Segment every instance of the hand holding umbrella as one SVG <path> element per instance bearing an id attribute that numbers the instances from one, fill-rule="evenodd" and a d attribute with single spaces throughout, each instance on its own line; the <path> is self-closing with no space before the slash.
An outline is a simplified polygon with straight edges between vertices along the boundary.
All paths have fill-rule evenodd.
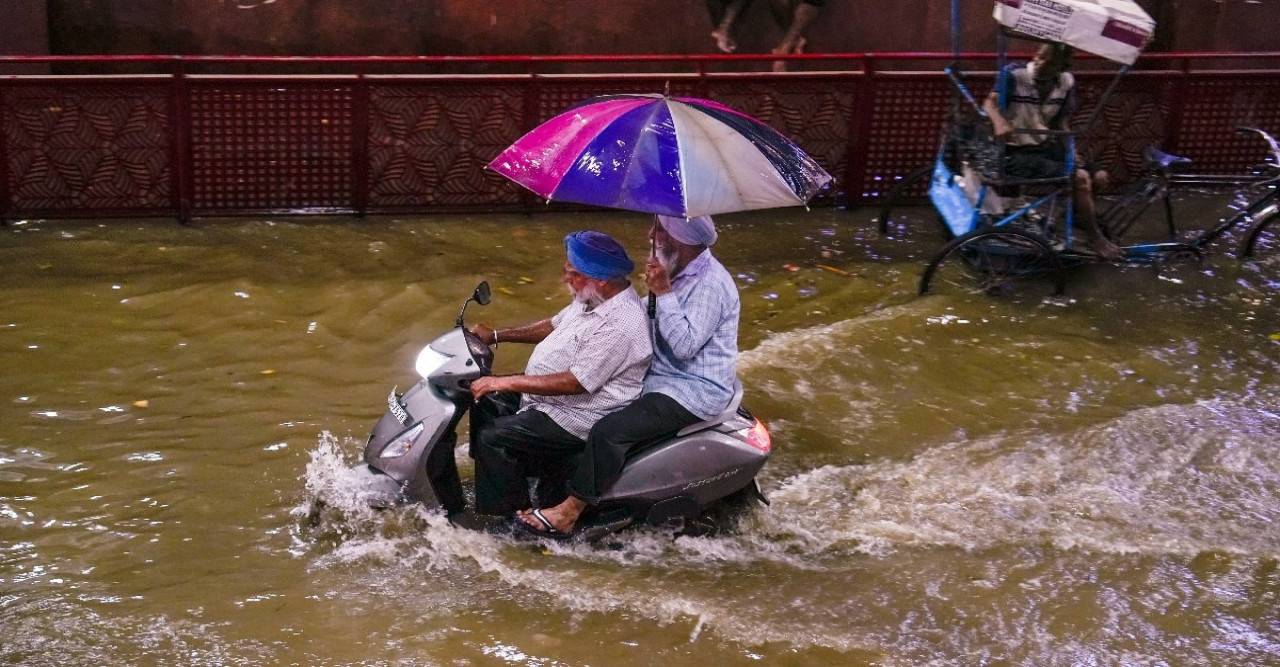
<path id="1" fill-rule="evenodd" d="M 647 301 L 647 313 L 650 319 L 654 319 L 656 315 L 656 294 L 653 290 L 652 282 L 648 274 L 650 265 L 657 262 L 656 247 L 656 243 L 651 234 L 649 241 L 650 241 L 650 254 L 646 264 L 645 282 L 649 290 Z"/>
<path id="2" fill-rule="evenodd" d="M 645 266 L 645 281 L 651 296 L 659 296 L 672 291 L 671 278 L 667 270 L 656 257 L 651 257 L 647 259 Z"/>

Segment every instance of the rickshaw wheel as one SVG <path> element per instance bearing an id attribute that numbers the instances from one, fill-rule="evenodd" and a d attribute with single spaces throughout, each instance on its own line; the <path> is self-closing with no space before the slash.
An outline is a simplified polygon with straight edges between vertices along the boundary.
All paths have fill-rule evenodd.
<path id="1" fill-rule="evenodd" d="M 1180 267 L 1198 267 L 1203 263 L 1204 255 L 1201 251 L 1190 245 L 1176 248 L 1162 254 L 1157 265 L 1162 268 L 1169 267 L 1175 268 Z"/>
<path id="2" fill-rule="evenodd" d="M 1169 244 L 1171 248 L 1158 254 L 1158 260 L 1155 264 L 1156 275 L 1163 280 L 1180 283 L 1189 278 L 1200 270 L 1203 263 L 1204 255 L 1199 249 L 1189 245 Z"/>
<path id="3" fill-rule="evenodd" d="M 929 164 L 910 173 L 895 183 L 883 200 L 879 212 L 878 219 L 879 231 L 881 235 L 889 236 L 890 224 L 892 220 L 892 211 L 907 195 L 912 189 L 925 180 L 933 173 L 934 164 Z"/>
<path id="4" fill-rule="evenodd" d="M 1063 294 L 1065 284 L 1064 265 L 1056 252 L 1041 238 L 1022 230 L 1003 228 L 986 228 L 976 230 L 952 239 L 937 252 L 927 265 L 919 285 L 919 294 L 934 293 L 984 293 L 991 296 L 1042 296 Z"/>
<path id="5" fill-rule="evenodd" d="M 1270 261 L 1280 256 L 1280 211 L 1274 211 L 1261 217 L 1248 229 L 1241 242 L 1238 253 L 1239 260 L 1256 259 L 1260 261 Z"/>

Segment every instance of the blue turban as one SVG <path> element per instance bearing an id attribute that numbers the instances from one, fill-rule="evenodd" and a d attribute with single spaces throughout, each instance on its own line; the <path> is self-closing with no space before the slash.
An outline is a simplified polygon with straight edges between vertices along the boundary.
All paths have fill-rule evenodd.
<path id="1" fill-rule="evenodd" d="M 564 238 L 569 262 L 578 271 L 591 278 L 599 280 L 608 280 L 629 275 L 634 269 L 634 264 L 623 247 L 606 234 L 593 231 L 581 231 L 572 233 Z"/>

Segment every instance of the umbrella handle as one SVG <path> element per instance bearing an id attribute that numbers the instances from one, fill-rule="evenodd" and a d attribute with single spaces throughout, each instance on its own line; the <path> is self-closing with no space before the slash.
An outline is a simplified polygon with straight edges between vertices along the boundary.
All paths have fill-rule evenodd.
<path id="1" fill-rule="evenodd" d="M 648 316 L 651 320 L 656 318 L 656 296 L 650 287 L 648 295 Z M 656 247 L 654 241 L 650 239 L 651 258 L 656 257 Z"/>

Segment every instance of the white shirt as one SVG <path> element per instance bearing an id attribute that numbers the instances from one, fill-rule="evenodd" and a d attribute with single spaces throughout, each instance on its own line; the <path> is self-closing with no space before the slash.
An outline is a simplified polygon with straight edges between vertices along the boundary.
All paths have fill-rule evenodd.
<path id="1" fill-rule="evenodd" d="M 569 371 L 587 392 L 581 394 L 549 396 L 524 394 L 520 410 L 535 409 L 546 414 L 561 427 L 578 437 L 585 439 L 592 425 L 604 415 L 622 408 L 639 396 L 652 356 L 652 349 L 645 310 L 640 298 L 632 287 L 628 287 L 589 311 L 581 302 L 571 303 L 552 318 L 553 332 L 535 347 L 526 367 L 526 375 L 548 375 Z"/>

